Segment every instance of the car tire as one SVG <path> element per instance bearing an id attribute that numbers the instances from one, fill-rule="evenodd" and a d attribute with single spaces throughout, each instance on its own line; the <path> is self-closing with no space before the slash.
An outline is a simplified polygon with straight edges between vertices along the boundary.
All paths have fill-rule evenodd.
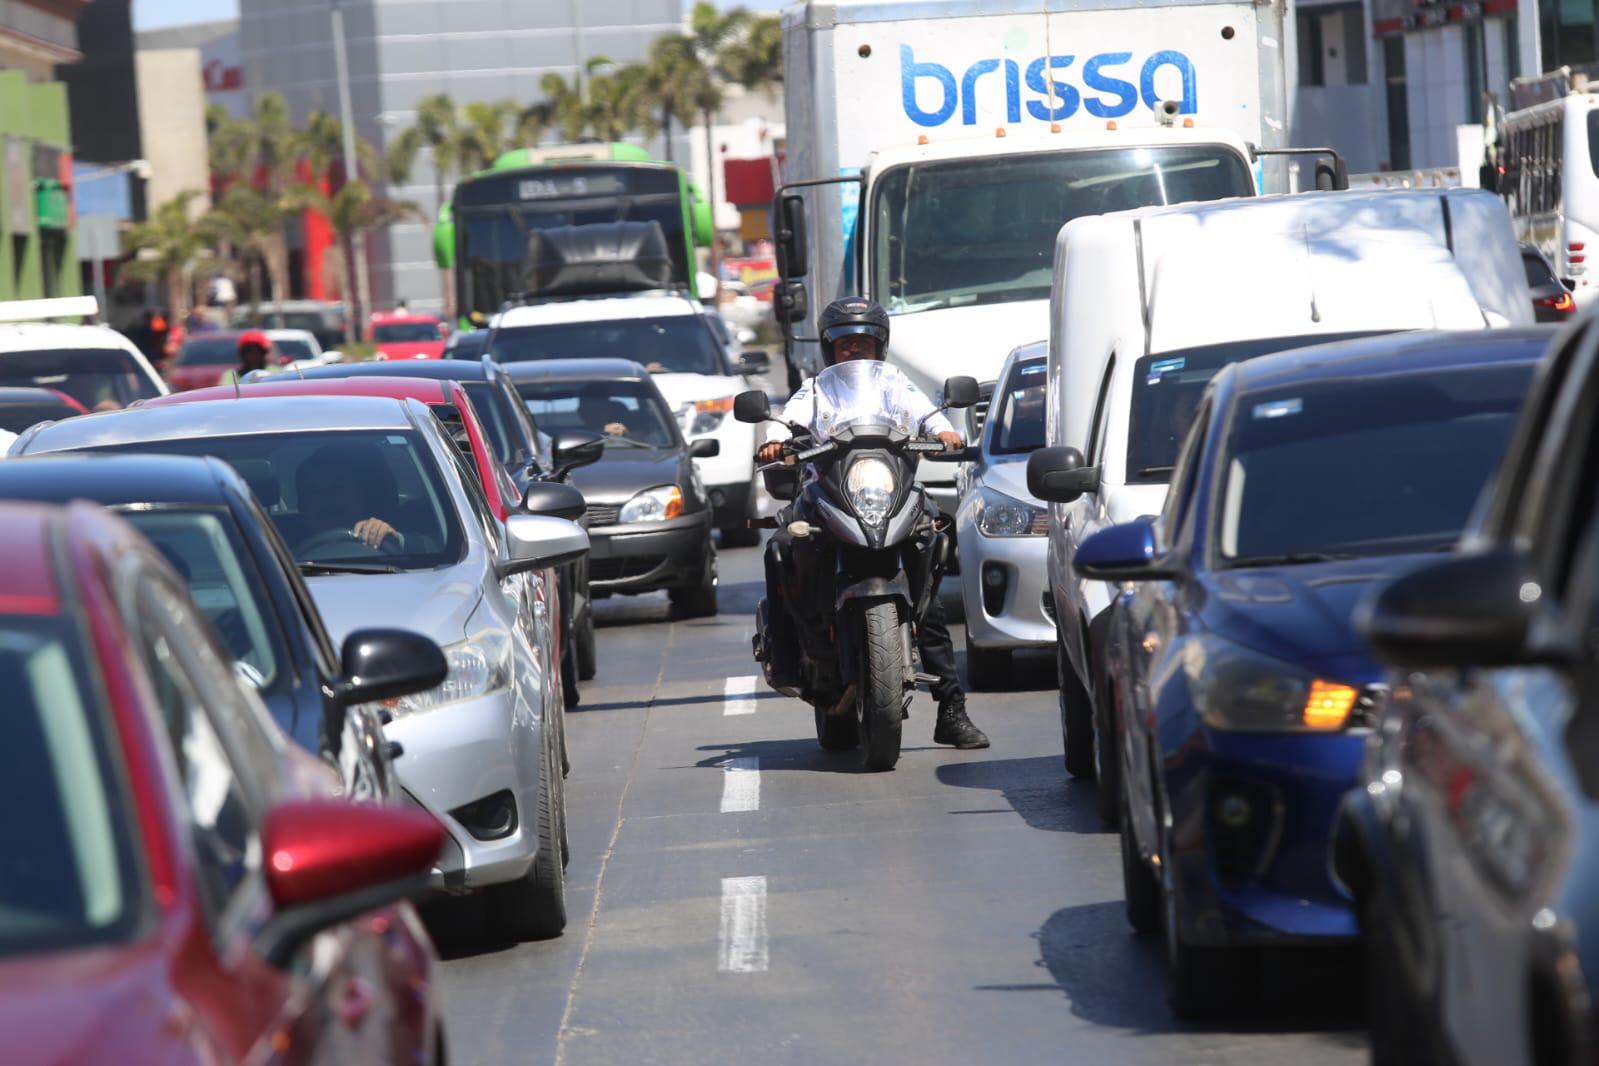
<path id="1" fill-rule="evenodd" d="M 1183 943 L 1177 917 L 1182 905 L 1170 868 L 1163 863 L 1161 894 L 1163 906 L 1161 923 L 1166 957 L 1166 997 L 1172 1013 L 1180 1020 L 1194 1020 L 1212 1016 L 1226 1009 L 1231 991 L 1237 980 L 1236 954 L 1228 949 L 1199 947 Z"/>
<path id="2" fill-rule="evenodd" d="M 966 661 L 968 678 L 972 691 L 993 691 L 1003 688 L 1008 678 L 1012 657 L 1009 649 L 984 649 L 972 643 L 968 634 L 966 641 Z"/>
<path id="3" fill-rule="evenodd" d="M 1117 727 L 1117 710 L 1107 671 L 1102 645 L 1091 645 L 1093 669 L 1094 768 L 1097 785 L 1096 806 L 1102 825 L 1107 829 L 1117 829 L 1122 813 L 1122 771 L 1119 733 Z"/>
<path id="4" fill-rule="evenodd" d="M 592 610 L 583 612 L 582 622 L 578 625 L 575 642 L 577 654 L 578 674 L 580 681 L 591 681 L 597 676 L 597 649 Z"/>
<path id="5" fill-rule="evenodd" d="M 1392 934 L 1382 890 L 1373 886 L 1360 901 L 1359 907 L 1366 1023 L 1369 1035 L 1371 1066 L 1430 1066 L 1437 1061 L 1426 1042 L 1423 1029 L 1425 1012 L 1417 1009 L 1399 980 L 1400 968 L 1394 956 Z"/>
<path id="6" fill-rule="evenodd" d="M 1130 926 L 1139 936 L 1151 936 L 1161 929 L 1162 901 L 1159 881 L 1138 853 L 1137 845 L 1132 835 L 1132 823 L 1129 812 L 1129 801 L 1123 789 L 1118 789 L 1117 798 L 1122 875 L 1127 917 Z"/>
<path id="7" fill-rule="evenodd" d="M 1081 683 L 1065 651 L 1064 638 L 1057 633 L 1056 650 L 1056 662 L 1065 769 L 1074 778 L 1090 780 L 1094 775 L 1093 717 L 1091 700 Z"/>
<path id="8" fill-rule="evenodd" d="M 719 613 L 718 594 L 718 565 L 716 549 L 707 534 L 701 566 L 692 584 L 688 586 L 669 590 L 668 594 L 674 617 L 681 618 L 713 617 Z"/>
<path id="9" fill-rule="evenodd" d="M 563 868 L 559 850 L 562 835 L 554 759 L 551 752 L 546 748 L 538 794 L 536 817 L 539 853 L 523 878 L 488 889 L 492 915 L 497 925 L 519 940 L 549 939 L 561 935 L 567 923 Z"/>
<path id="10" fill-rule="evenodd" d="M 562 691 L 562 701 L 565 708 L 570 709 L 578 706 L 581 698 L 579 690 L 579 667 L 575 634 L 568 637 L 563 648 L 560 672 Z"/>

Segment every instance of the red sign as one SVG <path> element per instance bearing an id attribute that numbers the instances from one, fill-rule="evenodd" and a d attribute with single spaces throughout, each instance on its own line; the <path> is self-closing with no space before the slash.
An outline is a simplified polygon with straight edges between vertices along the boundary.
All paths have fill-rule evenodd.
<path id="1" fill-rule="evenodd" d="M 206 92 L 238 91 L 243 89 L 244 83 L 242 67 L 236 66 L 225 66 L 222 60 L 214 59 L 204 65 L 203 76 Z"/>

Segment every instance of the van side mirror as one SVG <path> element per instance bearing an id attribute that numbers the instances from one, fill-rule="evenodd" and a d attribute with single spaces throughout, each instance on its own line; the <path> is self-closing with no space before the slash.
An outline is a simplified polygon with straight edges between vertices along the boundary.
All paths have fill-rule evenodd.
<path id="1" fill-rule="evenodd" d="M 808 317 L 809 311 L 807 290 L 803 282 L 796 280 L 785 280 L 774 289 L 773 306 L 774 317 L 781 323 L 788 324 L 803 321 Z"/>
<path id="2" fill-rule="evenodd" d="M 943 406 L 952 409 L 965 409 L 975 406 L 981 399 L 980 387 L 975 378 L 968 376 L 957 376 L 946 379 L 943 386 Z"/>
<path id="3" fill-rule="evenodd" d="M 806 233 L 806 209 L 803 197 L 796 194 L 784 195 L 780 203 L 777 248 L 780 275 L 784 280 L 804 278 L 808 271 L 808 245 Z"/>
<path id="4" fill-rule="evenodd" d="M 763 390 L 749 390 L 736 395 L 734 402 L 734 414 L 735 420 L 742 423 L 757 424 L 770 420 L 770 400 Z"/>
<path id="5" fill-rule="evenodd" d="M 1027 467 L 1027 484 L 1029 492 L 1042 501 L 1058 503 L 1071 503 L 1085 494 L 1099 491 L 1100 468 L 1085 466 L 1082 454 L 1077 448 L 1069 446 L 1039 448 L 1029 456 Z"/>

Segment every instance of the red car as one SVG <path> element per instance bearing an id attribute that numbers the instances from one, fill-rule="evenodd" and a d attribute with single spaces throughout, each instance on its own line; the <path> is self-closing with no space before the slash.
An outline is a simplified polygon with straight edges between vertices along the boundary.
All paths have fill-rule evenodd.
<path id="1" fill-rule="evenodd" d="M 329 769 L 278 734 L 167 563 L 127 523 L 88 503 L 58 507 L 0 504 L 0 681 L 6 693 L 6 768 L 0 790 L 15 813 L 0 831 L 0 1015 L 9 1061 L 65 1063 L 422 1062 L 441 1056 L 433 951 L 412 907 L 399 901 L 424 886 L 444 836 L 434 820 L 414 810 L 337 802 Z M 367 700 L 392 692 L 396 650 L 379 642 L 344 664 Z"/>
<path id="2" fill-rule="evenodd" d="M 228 331 L 212 330 L 191 334 L 184 340 L 176 355 L 163 369 L 163 375 L 174 392 L 178 392 L 215 386 L 228 371 L 239 369 L 241 364 L 238 352 L 238 340 L 245 331 Z M 274 348 L 269 352 L 268 366 L 285 366 L 290 361 Z"/>
<path id="3" fill-rule="evenodd" d="M 442 357 L 449 331 L 444 320 L 436 316 L 396 312 L 374 315 L 370 329 L 371 339 L 378 351 L 377 359 L 437 359 Z"/>

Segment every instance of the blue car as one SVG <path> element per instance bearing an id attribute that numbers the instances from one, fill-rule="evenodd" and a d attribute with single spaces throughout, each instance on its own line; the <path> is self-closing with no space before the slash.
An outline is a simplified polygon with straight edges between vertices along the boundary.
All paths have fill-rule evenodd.
<path id="1" fill-rule="evenodd" d="M 1105 529 L 1081 543 L 1073 563 L 1085 577 L 1135 583 L 1112 622 L 1106 662 L 1120 757 L 1123 869 L 1129 921 L 1141 934 L 1165 930 L 1168 1000 L 1181 1017 L 1226 1007 L 1235 948 L 1263 944 L 1334 944 L 1355 940 L 1358 930 L 1348 890 L 1331 872 L 1332 837 L 1343 795 L 1356 782 L 1385 674 L 1351 626 L 1352 610 L 1371 589 L 1453 548 L 1485 483 L 1501 458 L 1547 331 L 1376 336 L 1252 359 L 1226 368 L 1211 381 L 1183 443 L 1162 514 Z"/>

